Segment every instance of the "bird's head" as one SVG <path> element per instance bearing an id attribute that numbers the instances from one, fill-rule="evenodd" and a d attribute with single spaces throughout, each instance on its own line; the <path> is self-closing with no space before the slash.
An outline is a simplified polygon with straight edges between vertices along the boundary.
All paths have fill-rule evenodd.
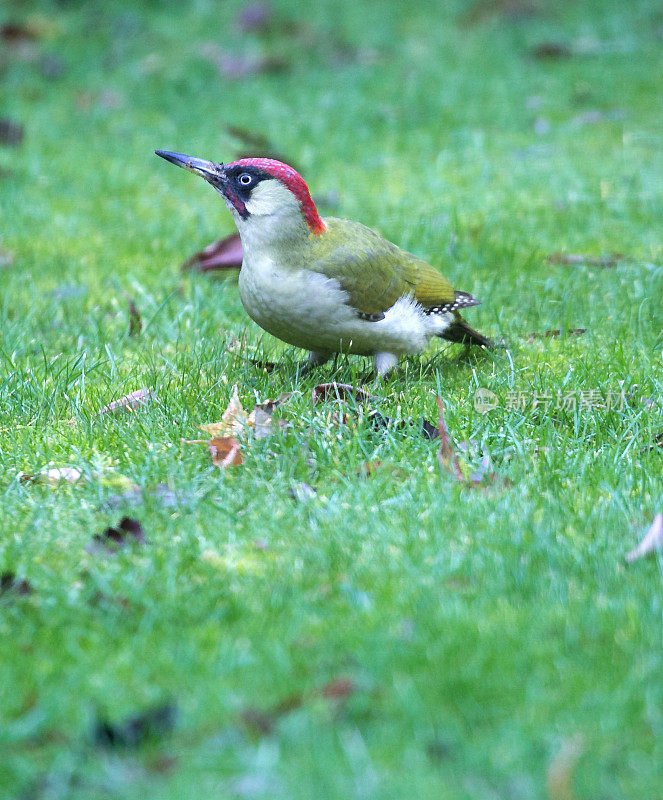
<path id="1" fill-rule="evenodd" d="M 242 238 L 249 235 L 272 236 L 287 235 L 301 229 L 316 235 L 323 234 L 327 227 L 319 215 L 305 182 L 293 168 L 279 161 L 265 158 L 246 158 L 228 164 L 218 163 L 173 152 L 157 150 L 155 153 L 170 162 L 197 174 L 211 184 L 222 196 L 233 215 Z"/>

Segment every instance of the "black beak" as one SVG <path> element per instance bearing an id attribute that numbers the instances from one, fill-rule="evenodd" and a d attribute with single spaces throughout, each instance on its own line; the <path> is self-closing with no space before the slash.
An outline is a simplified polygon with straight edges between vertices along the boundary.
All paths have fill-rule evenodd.
<path id="1" fill-rule="evenodd" d="M 213 162 L 199 158 L 174 152 L 159 150 L 154 150 L 155 154 L 176 165 L 201 176 L 212 184 L 217 185 L 225 178 L 225 173 L 223 168 L 223 164 Z"/>

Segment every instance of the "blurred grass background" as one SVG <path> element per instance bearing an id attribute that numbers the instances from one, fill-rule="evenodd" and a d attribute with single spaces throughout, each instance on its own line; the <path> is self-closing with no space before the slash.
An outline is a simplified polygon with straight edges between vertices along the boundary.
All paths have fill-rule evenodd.
<path id="1" fill-rule="evenodd" d="M 654 796 L 662 784 L 661 557 L 624 569 L 621 559 L 661 509 L 661 450 L 651 445 L 663 429 L 661 379 L 663 335 L 662 150 L 663 13 L 658 2 L 479 0 L 475 3 L 272 2 L 92 3 L 5 1 L 0 10 L 0 282 L 1 572 L 17 576 L 0 595 L 0 793 L 10 798 L 197 797 L 202 791 L 222 797 L 636 798 Z M 268 150 L 300 169 L 324 213 L 355 218 L 440 267 L 460 287 L 484 301 L 467 319 L 508 347 L 482 357 L 442 344 L 409 363 L 380 390 L 379 409 L 392 418 L 435 418 L 435 393 L 444 397 L 451 436 L 473 466 L 486 456 L 498 479 L 484 492 L 457 484 L 436 465 L 435 446 L 411 429 L 376 431 L 363 419 L 339 428 L 328 408 L 310 403 L 310 388 L 320 380 L 358 380 L 367 364 L 348 358 L 301 379 L 295 366 L 302 354 L 260 333 L 241 309 L 234 281 L 178 271 L 189 254 L 233 229 L 225 206 L 207 186 L 159 161 L 155 147 L 221 160 Z M 201 436 L 196 425 L 219 419 L 235 382 L 245 405 L 288 390 L 299 392 L 282 414 L 293 426 L 285 435 L 245 443 L 245 466 L 219 473 L 205 451 L 179 442 Z M 504 408 L 508 392 L 549 393 L 624 391 L 625 407 L 556 414 Z M 140 518 L 150 544 L 112 556 L 85 551 L 90 539 L 126 512 Z M 105 720 L 111 727 L 164 703 L 169 710 L 131 743 L 105 745 L 94 733 Z M 156 400 L 132 416 L 99 418 L 97 409 L 141 385 L 156 388 Z M 49 487 L 20 481 L 52 464 L 82 471 L 78 485 Z M 471 403 L 479 385 L 498 393 L 502 407 L 482 418 Z M 127 484 L 146 489 L 140 506 L 115 506 Z M 143 332 L 130 337 L 128 295 L 141 313 Z M 561 266 L 555 253 L 582 255 L 587 263 Z M 250 361 L 263 358 L 282 362 L 269 375 Z M 176 500 L 166 505 L 153 491 L 165 483 Z M 351 682 L 348 691 L 324 689 L 340 679 Z M 381 465 L 364 479 L 364 462 Z"/>

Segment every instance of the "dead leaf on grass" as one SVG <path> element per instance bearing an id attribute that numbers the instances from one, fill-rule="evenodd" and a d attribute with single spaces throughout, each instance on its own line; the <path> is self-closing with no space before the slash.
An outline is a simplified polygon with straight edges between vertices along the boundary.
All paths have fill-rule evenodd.
<path id="1" fill-rule="evenodd" d="M 181 266 L 181 270 L 195 269 L 202 272 L 216 270 L 241 269 L 243 257 L 243 251 L 239 234 L 235 233 L 216 241 L 190 256 Z"/>
<path id="2" fill-rule="evenodd" d="M 141 315 L 137 308 L 133 299 L 126 293 L 124 294 L 128 304 L 129 316 L 129 336 L 136 336 L 140 334 L 142 330 L 142 320 Z"/>
<path id="3" fill-rule="evenodd" d="M 17 146 L 22 142 L 24 135 L 24 128 L 22 124 L 8 118 L 0 118 L 0 144 L 11 146 Z"/>
<path id="4" fill-rule="evenodd" d="M 527 342 L 532 342 L 539 338 L 554 338 L 559 337 L 563 334 L 568 337 L 571 336 L 580 336 L 587 332 L 587 328 L 577 328 L 575 329 L 570 329 L 563 331 L 560 329 L 550 329 L 545 331 L 543 335 L 536 332 L 530 333 L 527 337 Z"/>
<path id="5" fill-rule="evenodd" d="M 0 38 L 9 43 L 15 43 L 23 41 L 35 41 L 38 37 L 37 31 L 32 27 L 19 22 L 6 22 L 0 26 Z"/>
<path id="6" fill-rule="evenodd" d="M 636 547 L 626 554 L 625 559 L 627 563 L 631 563 L 636 560 L 654 553 L 658 550 L 663 549 L 663 512 L 656 515 L 651 526 L 641 541 Z"/>
<path id="7" fill-rule="evenodd" d="M 376 396 L 372 395 L 361 387 L 333 382 L 316 385 L 312 391 L 312 400 L 314 404 L 319 400 L 335 399 L 340 400 L 345 400 L 351 397 L 357 400 L 376 400 Z"/>
<path id="8" fill-rule="evenodd" d="M 243 464 L 244 460 L 238 440 L 234 437 L 214 437 L 209 441 L 208 445 L 213 464 L 223 469 L 233 466 L 238 466 Z"/>
<path id="9" fill-rule="evenodd" d="M 538 60 L 556 60 L 571 57 L 573 51 L 571 46 L 567 42 L 559 41 L 542 41 L 530 48 L 529 52 L 532 57 Z"/>
<path id="10" fill-rule="evenodd" d="M 83 477 L 83 473 L 78 469 L 71 467 L 52 467 L 35 474 L 27 474 L 21 475 L 19 480 L 22 482 L 39 483 L 47 483 L 54 486 L 64 483 L 75 484 Z"/>
<path id="11" fill-rule="evenodd" d="M 5 571 L 0 576 L 0 596 L 10 593 L 21 595 L 27 595 L 32 593 L 32 587 L 28 580 L 24 579 L 18 579 L 13 571 Z"/>
<path id="12" fill-rule="evenodd" d="M 262 403 L 258 403 L 248 417 L 248 425 L 253 428 L 256 439 L 262 439 L 272 435 L 276 432 L 284 430 L 290 426 L 289 422 L 282 420 L 274 420 L 272 416 L 275 409 L 291 396 L 292 393 L 286 393 L 276 400 L 268 400 Z"/>
<path id="13" fill-rule="evenodd" d="M 357 687 L 355 683 L 350 678 L 338 678 L 323 685 L 318 691 L 321 696 L 327 699 L 339 700 L 344 699 L 350 696 L 356 691 Z"/>
<path id="14" fill-rule="evenodd" d="M 242 405 L 237 392 L 237 385 L 234 385 L 232 399 L 223 414 L 221 422 L 199 425 L 200 429 L 214 437 L 237 436 L 252 428 L 256 438 L 261 439 L 271 435 L 277 431 L 289 427 L 289 423 L 281 420 L 277 421 L 272 419 L 273 411 L 291 397 L 293 393 L 285 393 L 275 400 L 269 399 L 261 403 L 257 403 L 251 412 L 247 413 Z"/>
<path id="15" fill-rule="evenodd" d="M 98 413 L 100 414 L 114 414 L 120 412 L 134 412 L 146 404 L 155 397 L 156 393 L 153 389 L 145 388 L 141 388 L 103 407 Z"/>
<path id="16" fill-rule="evenodd" d="M 249 414 L 245 411 L 239 398 L 237 384 L 234 384 L 232 391 L 232 397 L 223 413 L 221 422 L 199 425 L 200 430 L 210 434 L 210 436 L 219 438 L 236 436 L 244 432 L 248 426 L 249 422 Z"/>
<path id="17" fill-rule="evenodd" d="M 154 707 L 116 723 L 111 723 L 106 720 L 100 720 L 95 724 L 94 737 L 95 745 L 106 747 L 135 747 L 147 740 L 161 737 L 171 732 L 175 725 L 177 716 L 177 709 L 171 702 Z"/>
<path id="18" fill-rule="evenodd" d="M 438 426 L 438 432 L 440 440 L 440 444 L 437 455 L 438 460 L 447 471 L 451 472 L 458 481 L 463 482 L 464 478 L 456 455 L 450 439 L 444 418 L 444 404 L 442 399 L 438 396 L 436 399 L 439 413 Z"/>
<path id="19" fill-rule="evenodd" d="M 137 519 L 129 517 L 123 517 L 117 527 L 108 527 L 100 534 L 95 534 L 91 545 L 87 548 L 89 552 L 94 552 L 101 548 L 107 550 L 114 551 L 128 544 L 145 544 L 146 540 L 144 532 L 141 524 Z"/>

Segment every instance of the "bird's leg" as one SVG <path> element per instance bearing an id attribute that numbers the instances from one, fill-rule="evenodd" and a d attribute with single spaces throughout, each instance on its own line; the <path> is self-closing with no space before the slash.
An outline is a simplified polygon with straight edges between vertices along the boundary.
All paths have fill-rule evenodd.
<path id="1" fill-rule="evenodd" d="M 386 352 L 379 352 L 375 354 L 375 367 L 378 379 L 382 379 L 398 365 L 398 356 L 392 353 Z"/>
<path id="2" fill-rule="evenodd" d="M 316 367 L 324 364 L 331 358 L 330 354 L 311 351 L 307 360 L 300 371 L 300 375 L 306 375 Z"/>

